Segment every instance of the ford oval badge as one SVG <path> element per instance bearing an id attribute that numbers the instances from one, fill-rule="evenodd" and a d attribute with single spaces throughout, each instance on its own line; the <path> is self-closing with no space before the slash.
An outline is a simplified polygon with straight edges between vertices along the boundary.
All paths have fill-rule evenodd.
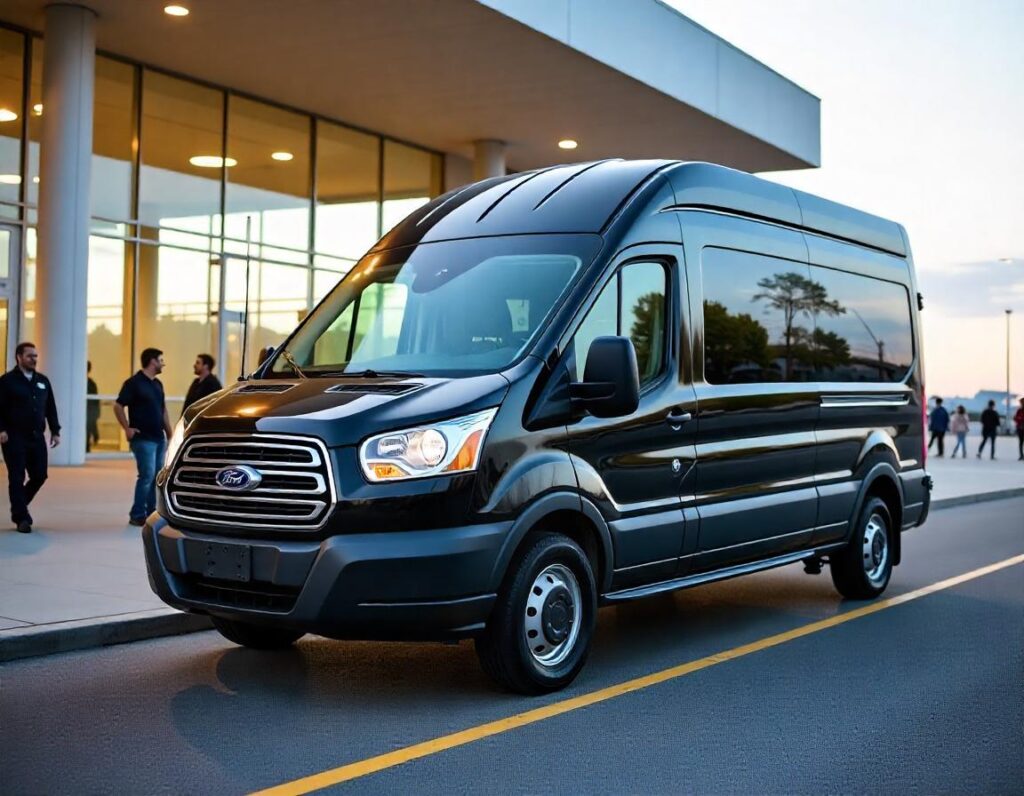
<path id="1" fill-rule="evenodd" d="M 223 468 L 215 474 L 215 482 L 219 487 L 235 491 L 250 491 L 256 489 L 261 482 L 262 476 L 260 472 L 251 467 L 242 465 Z"/>

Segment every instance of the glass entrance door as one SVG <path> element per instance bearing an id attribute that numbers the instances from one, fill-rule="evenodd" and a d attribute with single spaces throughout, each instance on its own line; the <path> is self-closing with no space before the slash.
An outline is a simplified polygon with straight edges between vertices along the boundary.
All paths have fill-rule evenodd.
<path id="1" fill-rule="evenodd" d="M 5 371 L 13 366 L 14 353 L 18 332 L 17 328 L 18 320 L 17 287 L 20 268 L 20 231 L 18 227 L 0 224 L 0 364 Z"/>

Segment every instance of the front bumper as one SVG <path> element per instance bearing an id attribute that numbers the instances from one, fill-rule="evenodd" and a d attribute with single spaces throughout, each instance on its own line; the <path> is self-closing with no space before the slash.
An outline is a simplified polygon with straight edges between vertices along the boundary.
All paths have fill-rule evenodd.
<path id="1" fill-rule="evenodd" d="M 278 627 L 286 627 L 340 639 L 452 639 L 478 634 L 484 627 L 496 597 L 495 566 L 512 523 L 500 523 L 439 530 L 336 535 L 324 541 L 250 540 L 178 529 L 154 513 L 141 531 L 152 590 L 167 603 L 183 610 Z M 230 579 L 219 569 L 212 577 L 208 558 L 214 546 L 221 555 L 239 551 L 249 580 Z"/>

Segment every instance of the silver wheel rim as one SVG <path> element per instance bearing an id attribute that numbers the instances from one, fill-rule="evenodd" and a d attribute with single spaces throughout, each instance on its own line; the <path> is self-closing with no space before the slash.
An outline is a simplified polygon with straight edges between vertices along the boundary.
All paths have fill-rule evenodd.
<path id="1" fill-rule="evenodd" d="M 561 564 L 552 564 L 539 573 L 529 591 L 524 612 L 523 637 L 533 659 L 543 667 L 553 667 L 563 662 L 573 650 L 579 635 L 582 600 L 580 587 L 575 576 L 569 568 Z"/>
<path id="2" fill-rule="evenodd" d="M 872 585 L 879 586 L 884 582 L 889 555 L 885 520 L 878 514 L 872 514 L 866 525 L 863 536 L 862 559 L 865 575 Z"/>

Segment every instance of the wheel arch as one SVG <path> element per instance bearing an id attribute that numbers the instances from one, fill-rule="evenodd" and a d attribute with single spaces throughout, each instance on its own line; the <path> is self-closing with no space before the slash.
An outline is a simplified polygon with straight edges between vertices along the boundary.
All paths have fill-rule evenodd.
<path id="1" fill-rule="evenodd" d="M 901 560 L 901 538 L 904 498 L 901 480 L 895 467 L 888 460 L 874 463 L 863 477 L 850 519 L 850 539 L 856 531 L 859 518 L 865 504 L 870 497 L 878 497 L 885 503 L 891 516 L 893 526 L 890 530 L 890 539 L 893 549 L 893 566 L 898 565 Z"/>

